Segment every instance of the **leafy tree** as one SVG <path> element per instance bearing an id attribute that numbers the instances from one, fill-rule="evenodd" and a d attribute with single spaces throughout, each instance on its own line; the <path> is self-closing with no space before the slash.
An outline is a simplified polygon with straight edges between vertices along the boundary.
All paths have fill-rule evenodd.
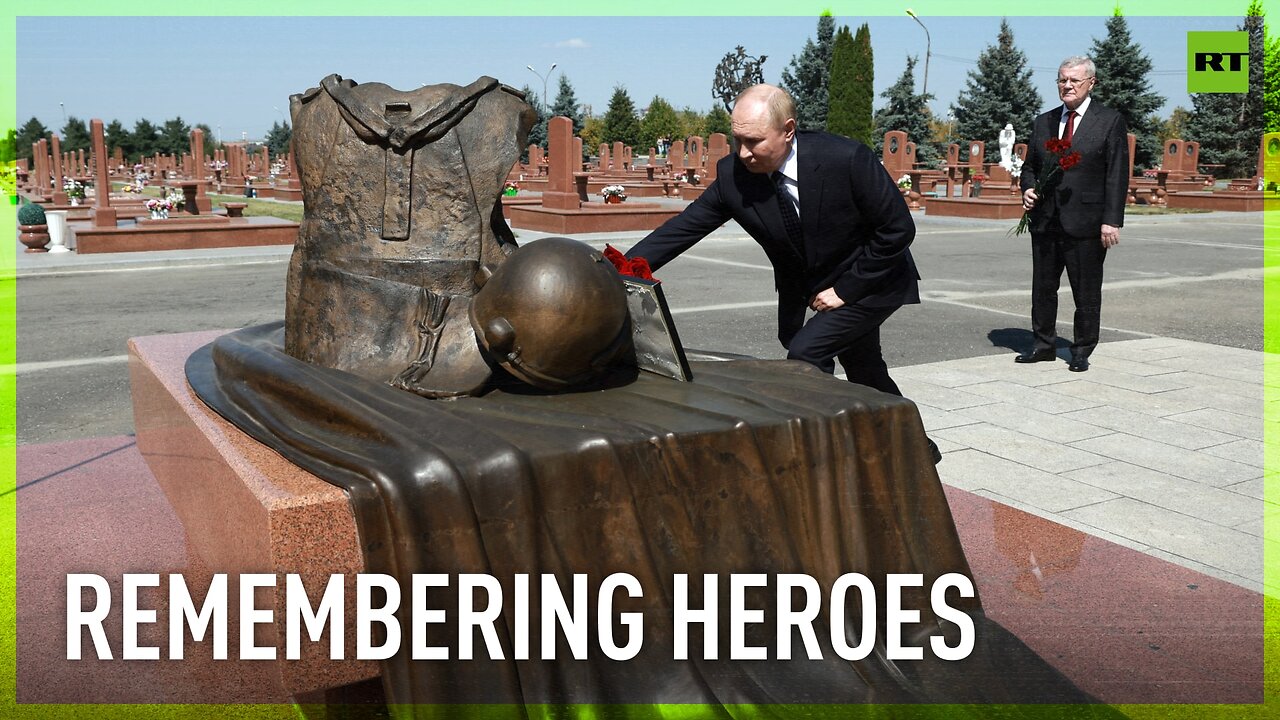
<path id="1" fill-rule="evenodd" d="M 835 20 L 828 9 L 818 18 L 817 33 L 817 43 L 808 38 L 799 56 L 793 56 L 790 65 L 782 71 L 781 86 L 789 92 L 795 101 L 798 127 L 809 129 L 825 129 L 828 104 L 828 90 L 833 43 L 835 31 Z"/>
<path id="2" fill-rule="evenodd" d="M 589 156 L 594 155 L 601 143 L 604 142 L 604 122 L 603 118 L 592 116 L 586 116 L 584 120 L 583 128 L 579 135 L 583 141 L 583 146 L 584 154 Z"/>
<path id="3" fill-rule="evenodd" d="M 895 130 L 905 131 L 910 141 L 917 144 L 917 162 L 933 165 L 939 157 L 938 149 L 931 141 L 933 135 L 930 123 L 932 117 L 927 103 L 934 96 L 927 94 L 915 94 L 914 89 L 914 68 L 918 58 L 907 55 L 905 70 L 896 83 L 881 94 L 888 102 L 875 116 L 875 124 L 879 131 L 874 147 L 878 153 L 882 150 L 884 132 Z"/>
<path id="4" fill-rule="evenodd" d="M 1157 117 L 1158 124 L 1157 137 L 1160 142 L 1163 154 L 1163 143 L 1170 139 L 1183 139 L 1186 131 L 1186 125 L 1193 113 L 1182 106 L 1176 106 L 1172 111 L 1168 119 L 1161 119 Z M 1157 166 L 1161 163 L 1156 161 L 1152 166 Z"/>
<path id="5" fill-rule="evenodd" d="M 616 85 L 610 100 L 608 109 L 603 119 L 602 142 L 610 143 L 618 142 L 635 147 L 640 144 L 641 128 L 635 107 L 625 88 L 621 85 Z"/>
<path id="6" fill-rule="evenodd" d="M 1014 46 L 1013 33 L 1006 20 L 1002 19 L 996 45 L 988 47 L 979 55 L 976 70 L 969 71 L 966 84 L 955 104 L 951 106 L 957 122 L 957 135 L 965 141 L 982 140 L 986 142 L 986 160 L 994 162 L 999 160 L 998 135 L 1007 123 L 1013 124 L 1017 138 L 1029 138 L 1035 116 L 1041 107 L 1042 99 L 1032 83 L 1025 54 Z"/>
<path id="7" fill-rule="evenodd" d="M 732 104 L 739 94 L 747 88 L 763 82 L 762 67 L 768 56 L 762 55 L 758 58 L 747 55 L 743 46 L 737 46 L 735 50 L 726 54 L 716 68 L 712 91 L 713 97 L 719 99 L 727 110 L 732 111 Z"/>
<path id="8" fill-rule="evenodd" d="M 64 125 L 61 132 L 60 151 L 65 152 L 79 150 L 88 150 L 91 145 L 91 137 L 85 121 L 71 115 Z"/>
<path id="9" fill-rule="evenodd" d="M 148 120 L 144 118 L 136 121 L 135 126 L 131 134 L 134 144 L 135 159 L 142 157 L 152 156 L 159 152 L 163 152 L 160 148 L 159 130 Z"/>
<path id="10" fill-rule="evenodd" d="M 287 122 L 282 124 L 274 121 L 272 126 L 265 138 L 265 143 L 268 149 L 269 155 L 273 158 L 288 153 L 291 140 L 291 125 Z"/>
<path id="11" fill-rule="evenodd" d="M 707 116 L 689 107 L 685 107 L 677 113 L 680 121 L 680 128 L 678 134 L 672 137 L 673 140 L 686 138 L 693 135 L 702 136 L 710 133 L 707 129 Z M 718 105 L 713 108 L 728 118 L 728 113 Z"/>
<path id="12" fill-rule="evenodd" d="M 15 158 L 31 160 L 33 156 L 32 145 L 42 139 L 51 140 L 51 132 L 36 118 L 32 116 L 17 132 L 15 138 Z"/>
<path id="13" fill-rule="evenodd" d="M 717 105 L 712 107 L 708 113 L 705 120 L 705 132 L 708 137 L 712 134 L 717 133 L 722 133 L 731 139 L 732 135 L 732 123 L 730 114 L 721 107 Z"/>
<path id="14" fill-rule="evenodd" d="M 1247 11 L 1243 25 L 1237 28 L 1249 34 L 1249 91 L 1245 93 L 1200 93 L 1192 95 L 1193 113 L 1186 126 L 1186 139 L 1200 142 L 1200 162 L 1207 164 L 1223 164 L 1226 177 L 1246 177 L 1254 175 L 1261 132 L 1264 125 L 1263 91 L 1265 42 L 1262 8 L 1259 0 L 1253 0 Z"/>
<path id="15" fill-rule="evenodd" d="M 1152 62 L 1132 40 L 1125 19 L 1118 11 L 1106 21 L 1107 36 L 1104 40 L 1094 39 L 1091 54 L 1097 69 L 1097 81 L 1091 96 L 1121 113 L 1129 130 L 1136 136 L 1134 167 L 1153 167 L 1158 165 L 1162 154 L 1162 146 L 1158 138 L 1159 130 L 1151 115 L 1164 104 L 1164 97 L 1152 91 L 1149 78 Z"/>
<path id="16" fill-rule="evenodd" d="M 668 102 L 659 96 L 655 96 L 650 102 L 645 116 L 641 121 L 640 146 L 644 148 L 656 147 L 659 138 L 665 138 L 671 140 L 679 138 L 682 124 L 676 111 Z"/>
<path id="17" fill-rule="evenodd" d="M 559 76 L 559 84 L 558 93 L 550 110 L 550 117 L 561 116 L 570 118 L 573 124 L 573 134 L 580 135 L 584 121 L 580 106 L 571 83 L 563 73 Z"/>
<path id="18" fill-rule="evenodd" d="M 856 38 L 846 25 L 837 32 L 833 45 L 827 123 L 828 131 L 858 140 L 868 145 L 874 146 L 874 123 L 872 109 L 874 73 L 869 26 L 865 24 L 858 29 Z"/>
<path id="19" fill-rule="evenodd" d="M 205 123 L 198 123 L 193 127 L 203 131 L 203 149 L 206 155 L 212 155 L 215 150 L 220 148 L 221 144 L 210 126 Z M 288 143 L 286 140 L 284 153 L 288 151 Z M 287 121 L 283 127 L 288 128 Z"/>

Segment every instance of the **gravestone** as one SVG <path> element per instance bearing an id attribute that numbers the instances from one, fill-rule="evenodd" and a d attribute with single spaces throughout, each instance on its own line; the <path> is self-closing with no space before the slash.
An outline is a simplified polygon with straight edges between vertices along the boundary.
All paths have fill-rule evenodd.
<path id="1" fill-rule="evenodd" d="M 1129 169 L 1128 178 L 1134 178 L 1134 163 L 1136 148 L 1136 135 L 1133 133 L 1127 133 L 1127 144 L 1129 163 Z"/>
<path id="2" fill-rule="evenodd" d="M 705 175 L 704 184 L 708 185 L 716 179 L 718 162 L 723 158 L 729 154 L 730 150 L 728 144 L 726 135 L 722 133 L 714 133 L 709 138 L 709 145 L 707 165 Z"/>
<path id="3" fill-rule="evenodd" d="M 690 136 L 686 147 L 688 157 L 687 162 L 689 166 L 697 170 L 702 168 L 703 157 L 703 139 L 699 136 Z"/>
<path id="4" fill-rule="evenodd" d="M 957 143 L 952 143 L 947 145 L 946 156 L 946 162 L 949 168 L 959 167 L 960 163 L 960 147 Z"/>
<path id="5" fill-rule="evenodd" d="M 64 168 L 64 160 L 60 148 L 60 139 L 56 133 L 51 135 L 53 164 L 53 191 L 52 196 L 54 205 L 68 205 L 69 199 L 63 188 L 63 179 L 65 175 Z"/>
<path id="6" fill-rule="evenodd" d="M 676 140 L 672 144 L 668 152 L 668 164 L 671 168 L 671 173 L 676 174 L 683 172 L 685 167 L 684 148 L 684 141 Z"/>
<path id="7" fill-rule="evenodd" d="M 625 160 L 623 143 L 619 141 L 615 141 L 612 146 L 611 157 L 612 165 L 612 169 L 615 174 L 619 174 L 625 171 Z"/>
<path id="8" fill-rule="evenodd" d="M 581 202 L 576 190 L 569 148 L 572 147 L 573 125 L 572 120 L 566 117 L 556 116 L 548 120 L 548 138 L 550 157 L 550 165 L 548 171 L 548 184 L 542 195 L 542 206 L 547 208 L 576 210 L 580 208 Z"/>
<path id="9" fill-rule="evenodd" d="M 1183 172 L 1184 167 L 1184 162 L 1183 158 L 1184 148 L 1184 140 L 1173 138 L 1165 141 L 1165 150 L 1160 168 L 1172 174 Z"/>
<path id="10" fill-rule="evenodd" d="M 92 119 L 90 123 L 91 140 L 93 145 L 93 155 L 95 159 L 95 184 L 96 188 L 92 218 L 94 227 L 115 227 L 117 223 L 117 213 L 110 205 L 110 183 L 108 175 L 107 158 L 105 147 L 104 125 L 100 119 Z"/>
<path id="11" fill-rule="evenodd" d="M 984 166 L 985 150 L 985 144 L 983 141 L 975 140 L 969 143 L 969 147 L 968 166 L 974 171 L 981 171 Z"/>
<path id="12" fill-rule="evenodd" d="M 906 159 L 907 133 L 900 130 L 892 130 L 884 133 L 882 155 L 882 162 L 886 170 L 896 182 L 901 175 L 911 170 L 911 165 Z"/>

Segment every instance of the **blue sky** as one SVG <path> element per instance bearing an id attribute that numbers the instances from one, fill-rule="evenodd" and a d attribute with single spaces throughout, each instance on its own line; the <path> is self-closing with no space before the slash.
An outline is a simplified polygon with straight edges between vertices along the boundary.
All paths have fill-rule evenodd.
<path id="1" fill-rule="evenodd" d="M 342 18 L 272 17 L 36 17 L 17 20 L 17 119 L 20 124 L 33 116 L 56 130 L 67 116 L 121 120 L 128 128 L 141 117 L 157 123 L 177 115 L 189 123 L 205 122 L 225 139 L 260 138 L 271 125 L 288 117 L 288 96 L 314 86 L 327 74 L 336 73 L 360 82 L 382 82 L 404 90 L 436 82 L 466 83 L 487 74 L 516 87 L 528 85 L 540 94 L 543 82 L 526 65 L 544 74 L 556 62 L 547 86 L 554 97 L 558 75 L 565 72 L 581 101 L 603 114 L 614 86 L 622 84 L 639 107 L 658 94 L 677 107 L 711 108 L 711 81 L 718 59 L 741 43 L 752 55 L 766 54 L 765 80 L 773 83 L 816 30 L 816 17 L 479 17 Z M 934 112 L 945 117 L 982 50 L 996 41 L 1000 17 L 932 17 L 920 14 L 932 37 L 927 89 L 936 96 Z M 1131 34 L 1153 61 L 1152 87 L 1167 98 L 1162 115 L 1177 105 L 1187 106 L 1185 39 L 1187 30 L 1235 30 L 1238 17 L 1128 17 Z M 1045 104 L 1056 101 L 1053 80 L 1059 59 L 1089 50 L 1095 38 L 1105 37 L 1104 17 L 1010 17 L 1016 45 L 1026 54 Z M 878 93 L 900 76 L 908 54 L 918 55 L 917 84 L 924 80 L 925 31 L 904 13 L 900 16 L 861 17 L 836 15 L 837 24 L 870 24 Z"/>

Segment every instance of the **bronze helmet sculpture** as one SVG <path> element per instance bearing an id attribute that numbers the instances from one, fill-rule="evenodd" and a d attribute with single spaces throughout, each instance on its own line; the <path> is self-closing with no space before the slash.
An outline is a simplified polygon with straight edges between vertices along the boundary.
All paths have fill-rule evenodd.
<path id="1" fill-rule="evenodd" d="M 614 267 L 589 245 L 564 237 L 549 237 L 520 246 L 492 275 L 472 300 L 469 317 L 477 338 L 490 357 L 516 377 L 538 388 L 559 390 L 598 381 L 609 367 L 631 350 L 630 320 L 624 284 Z"/>

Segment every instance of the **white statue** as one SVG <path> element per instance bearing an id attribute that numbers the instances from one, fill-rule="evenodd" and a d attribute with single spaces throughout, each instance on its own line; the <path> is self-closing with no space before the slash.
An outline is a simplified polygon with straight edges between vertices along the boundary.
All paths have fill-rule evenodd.
<path id="1" fill-rule="evenodd" d="M 1015 132 L 1011 123 L 1007 123 L 1003 130 L 1000 132 L 998 140 L 1000 156 L 999 165 L 1009 171 L 1012 165 L 1012 152 L 1015 141 Z"/>

